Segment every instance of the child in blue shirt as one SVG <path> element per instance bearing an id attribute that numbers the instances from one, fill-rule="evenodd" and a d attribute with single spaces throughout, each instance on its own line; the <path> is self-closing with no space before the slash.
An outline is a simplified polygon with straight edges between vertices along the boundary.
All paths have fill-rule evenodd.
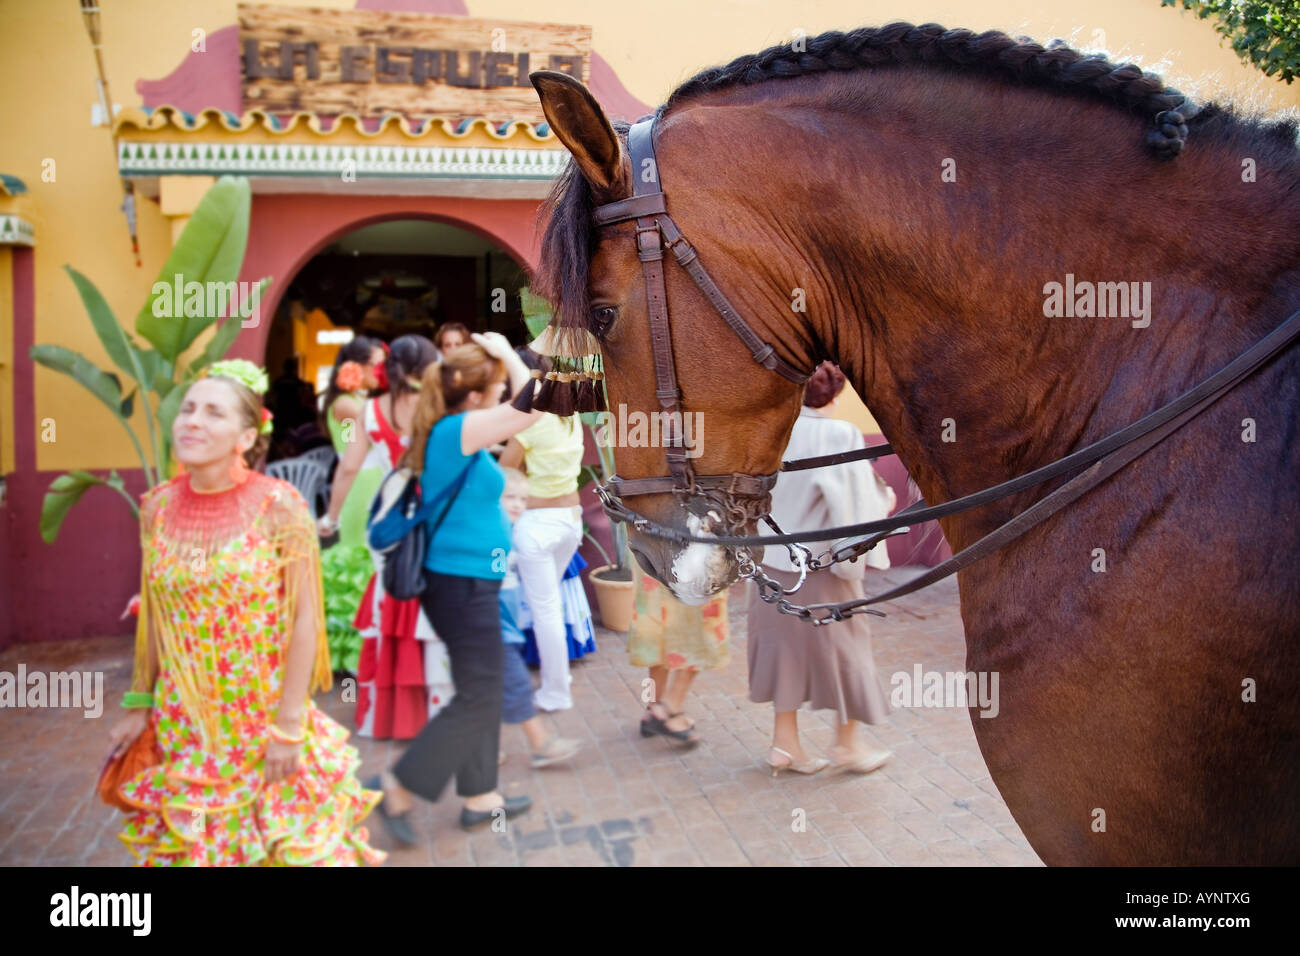
<path id="1" fill-rule="evenodd" d="M 518 623 L 522 591 L 515 567 L 515 554 L 508 552 L 497 557 L 503 563 L 505 574 L 499 593 L 501 627 L 504 644 L 504 677 L 502 719 L 504 723 L 520 725 L 530 746 L 532 767 L 538 768 L 569 759 L 580 750 L 580 741 L 549 734 L 534 709 L 532 680 L 523 657 L 525 637 Z M 515 468 L 504 468 L 505 488 L 501 500 L 502 507 L 511 526 L 525 512 L 529 494 L 528 478 Z"/>

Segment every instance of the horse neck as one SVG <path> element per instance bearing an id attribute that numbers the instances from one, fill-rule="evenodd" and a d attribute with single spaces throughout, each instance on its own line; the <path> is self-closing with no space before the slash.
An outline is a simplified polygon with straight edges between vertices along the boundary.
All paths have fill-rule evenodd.
<path id="1" fill-rule="evenodd" d="M 706 127 L 755 145 L 750 157 L 716 178 L 725 203 L 753 197 L 737 219 L 772 217 L 797 236 L 762 249 L 750 266 L 775 279 L 768 305 L 782 301 L 789 316 L 790 286 L 810 285 L 808 309 L 784 330 L 785 340 L 809 346 L 841 365 L 928 500 L 946 501 L 1032 470 L 1127 424 L 1214 372 L 1300 304 L 1300 192 L 1274 186 L 1213 194 L 1214 183 L 1239 182 L 1240 154 L 1212 142 L 1195 144 L 1170 164 L 1142 153 L 1143 122 L 1112 105 L 1005 87 L 994 80 L 911 73 L 827 80 L 872 84 L 869 112 L 817 110 L 817 85 L 806 83 L 784 103 L 775 90 L 745 107 L 746 90 L 729 96 L 739 111 L 708 110 Z M 1045 316 L 1046 283 L 1068 284 L 1070 275 L 1078 282 L 1136 282 L 1151 319 L 1144 329 L 1132 301 L 1127 316 Z M 1013 499 L 946 527 L 957 545 L 1007 518 L 1026 502 Z M 794 151 L 786 131 L 803 138 Z"/>

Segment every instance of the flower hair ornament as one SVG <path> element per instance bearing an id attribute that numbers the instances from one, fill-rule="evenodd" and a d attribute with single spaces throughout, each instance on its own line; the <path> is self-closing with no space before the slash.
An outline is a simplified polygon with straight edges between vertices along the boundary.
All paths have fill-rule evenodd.
<path id="1" fill-rule="evenodd" d="M 269 382 L 265 370 L 250 361 L 242 359 L 231 359 L 216 362 L 206 367 L 199 377 L 225 377 L 238 381 L 259 397 L 265 395 L 269 387 Z"/>
<path id="2" fill-rule="evenodd" d="M 355 361 L 345 361 L 339 368 L 336 378 L 337 387 L 344 391 L 350 392 L 361 388 L 364 382 L 364 371 L 361 365 Z"/>

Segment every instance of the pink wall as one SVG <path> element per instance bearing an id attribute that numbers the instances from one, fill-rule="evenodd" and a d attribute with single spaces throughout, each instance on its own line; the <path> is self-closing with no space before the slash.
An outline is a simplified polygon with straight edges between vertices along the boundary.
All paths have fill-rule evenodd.
<path id="1" fill-rule="evenodd" d="M 34 251 L 15 247 L 13 256 L 14 348 L 15 472 L 7 476 L 6 504 L 0 510 L 0 648 L 16 642 L 32 642 L 132 632 L 130 624 L 117 620 L 128 598 L 138 590 L 140 560 L 137 525 L 124 501 L 114 491 L 93 487 L 71 513 L 54 545 L 46 545 L 39 535 L 39 515 L 47 487 L 60 472 L 36 472 L 34 364 L 27 357 L 34 340 Z M 129 492 L 138 495 L 144 491 L 142 474 L 138 469 L 120 472 Z"/>

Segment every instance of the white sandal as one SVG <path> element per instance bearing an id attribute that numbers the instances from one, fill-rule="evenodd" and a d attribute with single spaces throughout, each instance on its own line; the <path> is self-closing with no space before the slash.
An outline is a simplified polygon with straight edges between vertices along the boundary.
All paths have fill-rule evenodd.
<path id="1" fill-rule="evenodd" d="M 791 754 L 779 748 L 772 746 L 767 759 L 767 764 L 771 768 L 773 777 L 777 777 L 780 771 L 785 770 L 806 775 L 816 774 L 830 765 L 830 761 L 824 758 L 810 758 L 802 762 L 796 763 Z M 772 759 L 771 753 L 780 754 L 786 758 L 786 762 L 780 763 Z"/>
<path id="2" fill-rule="evenodd" d="M 885 750 L 881 751 L 871 751 L 853 760 L 842 762 L 834 762 L 835 772 L 848 772 L 862 774 L 870 773 L 882 767 L 893 755 L 892 751 Z"/>

